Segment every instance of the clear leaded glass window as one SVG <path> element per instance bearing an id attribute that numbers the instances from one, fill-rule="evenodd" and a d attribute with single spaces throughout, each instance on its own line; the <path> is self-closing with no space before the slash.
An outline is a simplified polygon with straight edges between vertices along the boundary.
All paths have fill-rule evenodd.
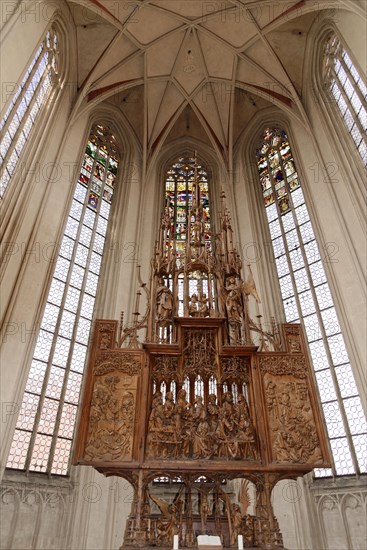
<path id="1" fill-rule="evenodd" d="M 276 128 L 267 128 L 256 152 L 259 176 L 283 302 L 287 322 L 301 322 L 304 327 L 314 368 L 334 461 L 333 469 L 316 469 L 316 476 L 345 475 L 367 472 L 367 425 L 332 298 L 302 190 L 302 182 L 297 172 L 287 135 L 283 130 Z"/>
<path id="2" fill-rule="evenodd" d="M 58 69 L 58 38 L 56 32 L 51 29 L 39 47 L 20 84 L 14 94 L 11 102 L 5 114 L 0 123 L 1 138 L 0 147 L 1 176 L 0 183 L 0 197 L 3 196 L 11 178 L 15 172 L 21 155 L 25 145 L 29 139 L 32 131 L 42 107 L 59 80 Z"/>
<path id="3" fill-rule="evenodd" d="M 118 157 L 115 137 L 108 126 L 98 124 L 93 128 L 88 142 L 66 225 L 47 300 L 10 452 L 7 467 L 23 470 L 65 475 L 68 471 L 70 453 L 81 386 L 105 241 L 118 164 Z"/>
<path id="4" fill-rule="evenodd" d="M 333 34 L 328 40 L 325 45 L 324 66 L 324 77 L 330 94 L 338 108 L 341 115 L 351 137 L 365 165 L 367 165 L 367 88 L 365 83 L 360 76 L 351 59 L 338 38 Z"/>

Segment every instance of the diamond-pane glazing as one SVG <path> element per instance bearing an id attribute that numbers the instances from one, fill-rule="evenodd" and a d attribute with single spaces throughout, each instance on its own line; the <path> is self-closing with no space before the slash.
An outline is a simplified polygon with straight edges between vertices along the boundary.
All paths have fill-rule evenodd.
<path id="1" fill-rule="evenodd" d="M 30 464 L 30 469 L 37 472 L 46 472 L 47 470 L 48 457 L 50 450 L 52 442 L 52 437 L 38 433 L 35 440 L 32 457 Z"/>
<path id="2" fill-rule="evenodd" d="M 315 304 L 311 290 L 306 292 L 302 292 L 299 296 L 299 298 L 302 314 L 305 316 L 309 315 L 315 312 L 316 311 Z"/>
<path id="3" fill-rule="evenodd" d="M 283 303 L 286 316 L 286 321 L 289 322 L 295 321 L 298 317 L 298 311 L 297 304 L 294 298 L 295 297 L 287 299 L 284 303 Z"/>
<path id="4" fill-rule="evenodd" d="M 316 372 L 316 378 L 321 400 L 322 402 L 333 401 L 337 399 L 331 374 L 330 369 L 325 370 Z"/>
<path id="5" fill-rule="evenodd" d="M 58 438 L 56 442 L 54 459 L 52 464 L 51 473 L 59 475 L 66 475 L 68 471 L 69 459 L 71 448 L 71 441 L 69 440 Z"/>
<path id="6" fill-rule="evenodd" d="M 103 202 L 112 200 L 112 188 L 109 184 L 114 183 L 115 175 L 100 168 L 98 178 L 93 177 L 96 159 L 100 150 L 102 156 L 107 157 L 107 165 L 117 167 L 115 139 L 109 128 L 97 124 L 88 143 L 83 163 L 61 243 L 48 298 L 46 303 L 25 393 L 9 458 L 9 467 L 64 475 L 68 472 L 71 443 L 75 422 L 90 331 L 101 263 L 110 204 L 101 205 L 102 196 Z M 33 444 L 30 435 L 31 431 L 37 432 Z M 98 229 L 103 235 L 95 231 L 98 222 Z M 101 220 L 102 211 L 105 217 Z"/>
<path id="7" fill-rule="evenodd" d="M 356 453 L 361 473 L 367 473 L 367 435 L 366 434 L 362 435 L 353 436 L 352 438 L 356 451 Z"/>
<path id="8" fill-rule="evenodd" d="M 353 373 L 351 368 L 349 364 L 335 367 L 335 372 L 337 377 L 340 390 L 342 397 L 344 398 L 358 395 L 358 390 L 355 383 Z"/>
<path id="9" fill-rule="evenodd" d="M 337 334 L 328 338 L 328 343 L 332 359 L 334 365 L 338 365 L 340 364 L 349 362 L 348 355 L 345 346 L 343 337 L 341 334 Z"/>
<path id="10" fill-rule="evenodd" d="M 57 365 L 62 367 L 66 367 L 70 346 L 70 340 L 62 337 L 57 337 L 56 344 L 53 358 L 53 362 Z"/>
<path id="11" fill-rule="evenodd" d="M 304 326 L 321 399 L 329 436 L 333 441 L 332 448 L 335 467 L 334 474 L 344 475 L 358 472 L 353 468 L 357 461 L 357 452 L 350 437 L 349 429 L 354 438 L 367 431 L 365 417 L 362 410 L 356 386 L 341 332 L 340 326 L 315 237 L 294 161 L 291 155 L 288 139 L 284 131 L 276 128 L 266 128 L 263 139 L 256 152 L 258 161 L 259 175 L 274 253 L 285 314 L 286 322 L 297 322 L 300 317 Z M 333 474 L 333 470 L 317 469 L 318 477 L 326 477 Z M 334 95 L 342 106 L 343 98 L 335 83 L 333 90 Z M 274 176 L 279 174 L 280 165 L 285 166 L 281 184 Z M 351 97 L 351 101 L 355 108 L 360 108 L 359 101 L 353 101 L 353 91 Z M 345 88 L 352 90 L 344 74 Z M 281 235 L 278 223 L 282 225 L 285 236 Z M 329 256 L 332 252 L 326 248 L 322 251 Z M 291 200 L 284 200 L 285 194 L 290 194 Z M 345 114 L 350 116 L 345 103 Z M 290 268 L 293 274 L 287 274 Z M 352 135 L 355 130 L 351 127 Z M 349 427 L 346 433 L 347 422 Z"/>
<path id="12" fill-rule="evenodd" d="M 338 401 L 326 403 L 322 405 L 327 428 L 330 438 L 338 437 L 342 435 L 345 435 L 345 431 L 339 406 Z"/>
<path id="13" fill-rule="evenodd" d="M 299 270 L 294 273 L 295 282 L 296 282 L 297 291 L 300 293 L 310 288 L 307 272 L 308 271 L 304 268 L 300 270 Z"/>
<path id="14" fill-rule="evenodd" d="M 289 270 L 287 258 L 285 255 L 283 255 L 276 259 L 276 266 L 279 278 L 289 273 Z"/>
<path id="15" fill-rule="evenodd" d="M 359 396 L 355 397 L 349 398 L 343 400 L 344 407 L 350 430 L 353 435 L 356 434 L 367 433 L 367 424 L 364 413 Z"/>
<path id="16" fill-rule="evenodd" d="M 31 431 L 33 428 L 38 406 L 39 400 L 39 396 L 38 396 L 25 392 L 23 398 L 17 422 L 17 428 Z"/>
<path id="17" fill-rule="evenodd" d="M 65 372 L 65 369 L 54 366 L 51 367 L 48 383 L 46 390 L 46 396 L 56 399 L 59 399 L 62 391 Z"/>
<path id="18" fill-rule="evenodd" d="M 16 429 L 14 435 L 10 450 L 7 464 L 7 468 L 25 469 L 25 467 L 28 449 L 31 437 L 31 433 L 23 431 Z"/>
<path id="19" fill-rule="evenodd" d="M 334 458 L 335 465 L 336 471 L 338 475 L 349 475 L 355 473 L 355 471 L 347 439 L 345 438 L 341 438 L 339 439 L 331 440 L 330 443 Z"/>
<path id="20" fill-rule="evenodd" d="M 48 38 L 57 35 L 52 27 L 47 33 L 25 74 L 20 84 L 12 95 L 12 100 L 0 124 L 2 131 L 2 137 L 0 143 L 0 148 L 3 164 L 8 167 L 9 174 L 13 174 L 19 158 L 30 135 L 33 126 L 41 109 L 45 105 L 53 87 L 56 87 L 60 77 L 55 70 L 58 54 L 57 48 L 52 46 L 53 42 L 47 45 Z M 1 198 L 5 192 L 10 180 L 4 178 L 1 187 Z"/>
<path id="21" fill-rule="evenodd" d="M 366 160 L 358 147 L 361 142 L 366 141 L 366 135 L 362 137 L 360 127 L 365 133 L 367 113 L 366 102 L 362 103 L 360 96 L 366 100 L 365 92 L 366 88 L 364 83 L 346 52 L 340 40 L 333 34 L 329 38 L 326 44 L 324 59 L 324 71 L 332 93 L 336 100 L 335 104 L 345 124 L 347 130 L 351 136 L 364 164 Z"/>

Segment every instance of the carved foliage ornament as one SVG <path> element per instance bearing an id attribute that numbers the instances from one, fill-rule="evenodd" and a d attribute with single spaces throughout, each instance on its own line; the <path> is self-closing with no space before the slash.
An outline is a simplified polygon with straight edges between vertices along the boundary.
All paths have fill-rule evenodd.
<path id="1" fill-rule="evenodd" d="M 298 357 L 280 356 L 269 356 L 265 357 L 259 357 L 260 365 L 260 369 L 262 374 L 267 373 L 275 375 L 292 375 L 298 378 L 306 378 L 307 374 L 307 370 L 305 358 L 302 356 Z"/>
<path id="2" fill-rule="evenodd" d="M 94 366 L 94 375 L 102 375 L 109 372 L 117 370 L 117 371 L 128 374 L 130 376 L 141 374 L 141 362 L 140 358 L 126 353 L 118 353 L 114 352 L 102 352 L 97 357 Z"/>
<path id="3" fill-rule="evenodd" d="M 201 329 L 185 330 L 184 347 L 183 353 L 184 359 L 184 375 L 197 374 L 207 377 L 215 372 L 216 364 L 215 330 Z"/>
<path id="4" fill-rule="evenodd" d="M 223 382 L 227 380 L 235 380 L 240 378 L 242 382 L 248 383 L 249 379 L 249 366 L 245 358 L 241 357 L 232 357 L 228 358 L 222 358 L 221 362 L 222 368 L 222 374 L 221 381 Z"/>
<path id="5" fill-rule="evenodd" d="M 176 380 L 178 371 L 178 357 L 161 355 L 156 357 L 153 369 L 153 376 L 157 381 L 164 380 Z"/>

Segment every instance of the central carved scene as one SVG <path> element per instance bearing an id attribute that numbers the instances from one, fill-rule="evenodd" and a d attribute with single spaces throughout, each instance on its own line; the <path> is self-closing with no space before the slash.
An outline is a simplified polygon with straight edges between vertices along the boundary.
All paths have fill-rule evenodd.
<path id="1" fill-rule="evenodd" d="M 219 458 L 232 459 L 256 459 L 258 455 L 255 430 L 247 401 L 250 387 L 250 357 L 220 357 L 217 347 L 219 328 L 193 328 L 183 327 L 183 347 L 182 354 L 178 356 L 156 355 L 153 360 L 152 376 L 153 390 L 151 410 L 149 418 L 147 442 L 147 458 L 158 458 L 213 459 Z"/>

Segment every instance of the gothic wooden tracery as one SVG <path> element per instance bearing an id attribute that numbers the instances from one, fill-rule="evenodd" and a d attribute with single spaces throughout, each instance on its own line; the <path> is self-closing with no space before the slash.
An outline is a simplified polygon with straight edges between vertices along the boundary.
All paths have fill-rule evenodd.
<path id="1" fill-rule="evenodd" d="M 153 260 L 150 292 L 139 278 L 139 283 L 148 295 L 147 313 L 140 319 L 137 305 L 133 325 L 118 332 L 117 321 L 97 321 L 92 347 L 75 461 L 80 464 L 90 464 L 107 475 L 119 475 L 133 481 L 135 496 L 125 535 L 125 546 L 171 546 L 173 535 L 179 534 L 180 546 L 195 547 L 198 533 L 217 534 L 226 547 L 237 545 L 237 535 L 243 534 L 245 545 L 275 547 L 283 544 L 271 503 L 271 491 L 279 479 L 297 477 L 317 466 L 329 465 L 329 455 L 302 332 L 299 325 L 283 325 L 269 333 L 262 329 L 260 316 L 255 321 L 250 318 L 248 303 L 250 299 L 260 301 L 250 269 L 246 282 L 242 277 L 241 261 L 234 247 L 230 216 L 222 193 L 219 233 L 215 233 L 208 224 L 209 214 L 205 207 L 207 195 L 201 193 L 199 166 L 194 158 L 192 164 L 192 178 L 185 188 L 187 201 L 177 223 L 177 200 L 165 206 Z M 222 485 L 236 478 L 246 478 L 256 485 L 255 516 L 244 513 Z M 178 483 L 176 493 L 163 499 L 156 491 L 153 481 L 163 476 Z M 145 326 L 147 335 L 145 344 L 139 344 L 139 332 Z"/>

